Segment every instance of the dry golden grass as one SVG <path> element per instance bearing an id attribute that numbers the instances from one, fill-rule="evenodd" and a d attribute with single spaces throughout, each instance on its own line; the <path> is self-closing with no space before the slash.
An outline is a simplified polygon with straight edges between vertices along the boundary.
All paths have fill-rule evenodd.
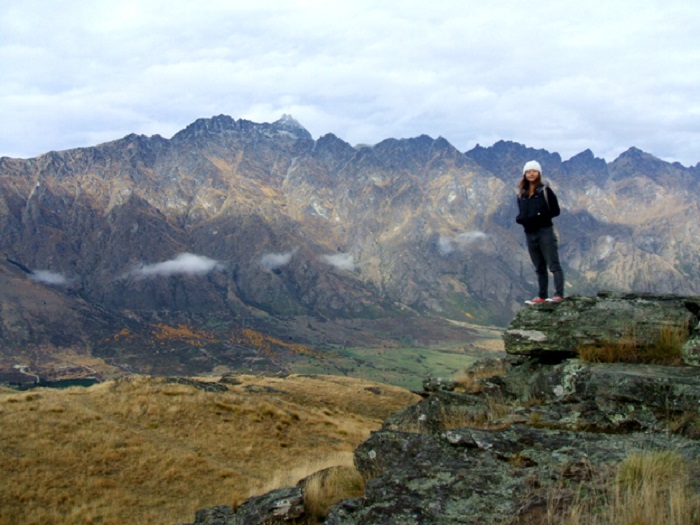
<path id="1" fill-rule="evenodd" d="M 654 344 L 643 346 L 638 345 L 634 332 L 616 341 L 584 346 L 577 350 L 582 361 L 592 363 L 612 363 L 617 362 L 671 365 L 678 365 L 682 363 L 681 351 L 683 345 L 690 335 L 687 328 L 669 325 L 661 328 Z"/>
<path id="2" fill-rule="evenodd" d="M 700 416 L 694 410 L 690 410 L 677 414 L 671 414 L 667 420 L 668 429 L 673 433 L 682 435 L 691 439 L 700 439 Z"/>
<path id="3" fill-rule="evenodd" d="M 579 525 L 698 525 L 700 521 L 700 496 L 692 486 L 689 473 L 689 462 L 679 454 L 673 451 L 654 452 L 631 454 L 618 467 L 613 479 L 597 494 L 579 500 L 562 516 L 555 513 L 549 516 L 548 524 Z"/>
<path id="4" fill-rule="evenodd" d="M 334 466 L 310 476 L 304 485 L 305 509 L 311 523 L 319 522 L 326 518 L 331 508 L 340 501 L 344 499 L 359 497 L 364 494 L 365 480 L 354 466 Z"/>
<path id="5" fill-rule="evenodd" d="M 228 392 L 204 392 L 193 387 L 156 378 L 134 377 L 85 388 L 61 390 L 39 389 L 30 392 L 0 391 L 0 525 L 59 524 L 173 524 L 192 520 L 197 509 L 223 504 L 235 505 L 250 496 L 295 483 L 319 469 L 337 465 L 350 467 L 352 450 L 396 410 L 419 399 L 414 394 L 399 388 L 353 379 L 329 376 L 276 378 L 239 376 L 241 384 L 228 386 Z"/>

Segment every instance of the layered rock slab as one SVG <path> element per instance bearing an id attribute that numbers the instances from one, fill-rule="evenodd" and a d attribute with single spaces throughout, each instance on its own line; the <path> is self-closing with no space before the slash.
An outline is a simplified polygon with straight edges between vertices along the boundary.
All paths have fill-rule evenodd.
<path id="1" fill-rule="evenodd" d="M 541 359 L 547 361 L 560 361 L 565 358 L 578 356 L 582 348 L 610 344 L 624 344 L 630 347 L 641 349 L 652 347 L 658 343 L 665 333 L 673 332 L 687 341 L 683 351 L 684 363 L 697 366 L 700 362 L 700 298 L 670 295 L 600 292 L 595 296 L 572 296 L 560 303 L 549 303 L 519 310 L 503 335 L 505 350 L 509 355 Z"/>
<path id="2" fill-rule="evenodd" d="M 375 433 L 355 451 L 356 466 L 364 476 L 372 479 L 367 485 L 364 498 L 345 501 L 334 508 L 325 523 L 329 525 L 367 525 L 380 523 L 485 525 L 515 522 L 520 514 L 532 512 L 533 506 L 546 505 L 547 495 L 562 495 L 564 485 L 573 488 L 582 482 L 590 481 L 593 471 L 619 462 L 631 453 L 673 449 L 688 458 L 695 458 L 700 451 L 700 443 L 683 438 L 637 433 L 622 436 L 599 433 L 573 432 L 533 428 L 517 425 L 504 430 L 481 430 L 463 427 L 445 431 L 439 434 L 420 434 L 385 431 Z"/>

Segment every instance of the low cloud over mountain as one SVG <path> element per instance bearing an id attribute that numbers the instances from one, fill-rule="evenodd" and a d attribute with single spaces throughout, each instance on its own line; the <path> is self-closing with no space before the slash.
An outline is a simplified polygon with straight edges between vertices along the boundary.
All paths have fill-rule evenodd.
<path id="1" fill-rule="evenodd" d="M 457 250 L 465 250 L 479 242 L 487 239 L 488 235 L 486 233 L 479 231 L 470 231 L 458 234 L 454 237 L 444 236 L 441 235 L 438 240 L 438 248 L 441 254 L 448 255 Z"/>
<path id="2" fill-rule="evenodd" d="M 36 270 L 31 273 L 30 278 L 38 282 L 51 285 L 61 286 L 65 286 L 69 284 L 72 280 L 61 274 L 45 270 Z"/>
<path id="3" fill-rule="evenodd" d="M 282 253 L 269 253 L 263 254 L 260 260 L 260 264 L 267 270 L 275 270 L 289 264 L 290 261 L 296 250 L 293 250 L 288 252 Z"/>
<path id="4" fill-rule="evenodd" d="M 354 258 L 352 254 L 341 253 L 341 254 L 322 255 L 318 258 L 324 263 L 339 269 L 352 272 L 355 268 Z"/>
<path id="5" fill-rule="evenodd" d="M 152 264 L 142 265 L 127 274 L 137 278 L 148 278 L 165 277 L 182 274 L 183 275 L 204 275 L 214 271 L 222 269 L 224 265 L 220 262 L 204 256 L 188 253 L 182 253 L 177 255 L 174 259 Z"/>

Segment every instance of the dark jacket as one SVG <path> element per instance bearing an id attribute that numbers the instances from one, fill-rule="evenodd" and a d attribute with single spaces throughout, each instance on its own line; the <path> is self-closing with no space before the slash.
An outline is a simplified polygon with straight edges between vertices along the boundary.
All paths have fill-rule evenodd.
<path id="1" fill-rule="evenodd" d="M 549 187 L 542 185 L 537 188 L 531 198 L 529 195 L 520 195 L 517 200 L 518 204 L 519 212 L 516 218 L 516 222 L 524 227 L 525 231 L 529 233 L 536 231 L 541 228 L 553 226 L 552 218 L 560 215 L 560 209 L 558 201 L 555 194 Z M 544 192 L 548 192 L 545 200 Z"/>

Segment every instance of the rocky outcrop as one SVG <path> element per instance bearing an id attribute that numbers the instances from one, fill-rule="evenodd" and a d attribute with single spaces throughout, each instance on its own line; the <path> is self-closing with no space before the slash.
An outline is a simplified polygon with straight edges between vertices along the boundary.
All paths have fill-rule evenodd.
<path id="1" fill-rule="evenodd" d="M 355 465 L 367 482 L 363 497 L 343 501 L 331 509 L 326 525 L 372 525 L 380 523 L 422 524 L 511 525 L 553 523 L 550 517 L 573 503 L 581 493 L 602 495 L 618 463 L 632 454 L 674 451 L 699 475 L 696 459 L 700 453 L 700 368 L 683 364 L 676 366 L 639 363 L 588 363 L 578 358 L 577 348 L 624 335 L 628 326 L 638 327 L 638 345 L 653 344 L 655 330 L 669 324 L 686 326 L 689 334 L 695 332 L 698 298 L 601 293 L 594 297 L 576 297 L 561 304 L 522 309 L 505 332 L 507 358 L 482 361 L 471 367 L 471 382 L 434 378 L 424 381 L 424 399 L 388 418 L 380 429 L 354 451 Z"/>
<path id="2" fill-rule="evenodd" d="M 682 357 L 686 364 L 698 364 L 697 349 L 699 345 L 700 298 L 669 295 L 664 295 L 600 292 L 595 297 L 581 296 L 570 297 L 561 304 L 549 303 L 530 309 L 520 309 L 502 337 L 508 354 L 538 359 L 549 362 L 556 362 L 568 357 L 578 357 L 582 349 L 607 345 L 622 345 L 641 352 L 659 345 L 664 339 L 675 338 L 687 343 L 683 346 Z"/>
<path id="3" fill-rule="evenodd" d="M 223 505 L 207 509 L 198 510 L 195 514 L 195 521 L 190 525 L 242 525 L 284 523 L 290 523 L 304 514 L 303 496 L 300 487 L 291 487 L 272 491 L 261 496 L 250 498 L 236 509 L 227 505 Z"/>
<path id="4" fill-rule="evenodd" d="M 522 523 L 538 509 L 546 512 L 548 496 L 572 499 L 577 488 L 593 480 L 595 470 L 620 461 L 633 451 L 675 450 L 692 459 L 700 450 L 700 443 L 687 439 L 642 433 L 634 433 L 623 436 L 584 432 L 573 432 L 514 425 L 504 430 L 485 430 L 463 427 L 427 435 L 389 431 L 377 432 L 357 449 L 355 455 L 358 469 L 372 480 L 367 485 L 364 498 L 346 501 L 335 507 L 326 521 L 326 525 L 367 525 L 380 523 L 481 525 L 511 523 Z M 566 483 L 573 488 L 569 493 L 561 489 Z"/>

